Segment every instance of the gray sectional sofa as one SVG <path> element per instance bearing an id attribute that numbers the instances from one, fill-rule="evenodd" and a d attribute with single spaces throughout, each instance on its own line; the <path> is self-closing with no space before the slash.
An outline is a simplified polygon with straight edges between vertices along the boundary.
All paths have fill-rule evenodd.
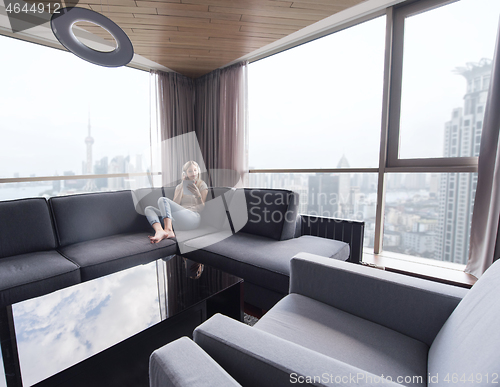
<path id="1" fill-rule="evenodd" d="M 250 386 L 271 387 L 292 385 L 325 386 L 497 386 L 500 379 L 500 330 L 496 327 L 500 313 L 500 261 L 495 262 L 470 290 L 303 253 L 291 259 L 291 292 L 263 316 L 253 327 L 219 314 L 213 316 L 194 330 L 194 343 L 187 338 L 182 338 L 155 351 L 150 358 L 150 386 Z M 179 353 L 189 354 L 189 360 L 179 357 Z"/>
<path id="2" fill-rule="evenodd" d="M 80 268 L 77 264 L 67 259 L 56 250 L 58 246 L 48 205 L 44 198 L 35 198 L 1 202 L 0 206 L 0 306 L 4 306 L 35 297 L 81 282 Z"/>
<path id="3" fill-rule="evenodd" d="M 307 252 L 342 260 L 358 260 L 357 256 L 349 256 L 350 245 L 356 249 L 362 244 L 363 224 L 359 222 L 335 221 L 336 228 L 345 227 L 347 243 L 326 236 L 334 220 L 321 218 L 318 223 L 325 224 L 316 231 L 324 236 L 302 235 L 303 229 L 310 235 L 312 230 L 305 228 L 303 218 L 297 214 L 298 195 L 290 191 L 217 188 L 210 189 L 199 229 L 187 232 L 177 232 L 177 238 L 164 240 L 157 244 L 150 244 L 147 236 L 152 234 L 152 229 L 144 215 L 144 209 L 149 205 L 155 205 L 161 196 L 173 198 L 174 187 L 85 194 L 49 198 L 36 198 L 0 202 L 0 306 L 5 306 L 95 278 L 174 254 L 182 254 L 190 259 L 216 267 L 245 279 L 245 300 L 258 307 L 268 309 L 288 292 L 290 259 L 299 252 Z M 266 222 L 265 213 L 275 214 L 272 222 Z"/>
<path id="4" fill-rule="evenodd" d="M 130 191 L 113 192 L 55 197 L 48 200 L 54 218 L 55 230 L 58 240 L 58 251 L 69 260 L 77 264 L 80 268 L 82 282 L 95 278 L 174 254 L 178 251 L 174 240 L 166 240 L 159 244 L 151 244 L 147 237 L 152 231 L 149 224 L 142 215 L 134 211 L 133 199 Z"/>
<path id="5" fill-rule="evenodd" d="M 228 235 L 225 230 L 189 240 L 184 243 L 193 250 L 186 254 L 190 259 L 221 269 L 244 279 L 245 301 L 263 309 L 268 309 L 288 293 L 289 283 L 289 267 L 291 258 L 301 251 L 346 261 L 349 257 L 349 245 L 342 241 L 314 236 L 296 234 L 299 198 L 297 193 L 285 190 L 255 189 L 244 189 L 240 191 L 228 190 L 225 194 L 229 210 L 229 219 L 234 219 L 231 213 L 239 214 L 233 206 L 235 199 L 233 195 L 242 194 L 246 205 L 245 214 L 249 217 L 239 224 L 244 225 L 232 235 L 221 240 L 220 235 Z"/>

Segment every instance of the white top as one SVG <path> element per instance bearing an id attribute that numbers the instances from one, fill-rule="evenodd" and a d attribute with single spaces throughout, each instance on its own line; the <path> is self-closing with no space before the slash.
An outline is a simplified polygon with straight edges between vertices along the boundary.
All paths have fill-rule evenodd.
<path id="1" fill-rule="evenodd" d="M 198 212 L 197 201 L 194 195 L 182 195 L 180 205 L 187 209 L 192 210 L 190 211 Z M 199 187 L 200 192 L 201 192 L 208 189 L 208 187 L 204 181 L 201 181 L 201 183 Z"/>

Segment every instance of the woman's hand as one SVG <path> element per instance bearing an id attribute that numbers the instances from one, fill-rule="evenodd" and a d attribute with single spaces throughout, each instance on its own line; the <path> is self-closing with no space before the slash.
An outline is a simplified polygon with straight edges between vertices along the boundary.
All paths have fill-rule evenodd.
<path id="1" fill-rule="evenodd" d="M 201 193 L 196 185 L 193 183 L 194 184 L 189 184 L 188 187 L 189 191 L 194 195 L 196 199 L 200 199 L 202 197 L 201 194 Z"/>

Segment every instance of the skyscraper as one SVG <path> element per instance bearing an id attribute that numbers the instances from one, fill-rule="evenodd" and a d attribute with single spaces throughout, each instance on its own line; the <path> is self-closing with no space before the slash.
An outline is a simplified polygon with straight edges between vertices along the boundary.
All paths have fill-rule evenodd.
<path id="1" fill-rule="evenodd" d="M 311 175 L 308 178 L 308 193 L 307 212 L 310 214 L 325 217 L 339 217 L 338 211 L 339 207 L 338 199 L 339 185 L 339 174 L 319 174 Z"/>
<path id="2" fill-rule="evenodd" d="M 92 136 L 91 135 L 91 129 L 90 114 L 89 112 L 88 123 L 88 135 L 85 139 L 86 149 L 86 167 L 85 174 L 92 174 L 92 146 L 94 142 L 94 140 Z"/>
<path id="3" fill-rule="evenodd" d="M 351 178 L 350 174 L 346 173 L 340 173 L 339 177 L 338 198 L 339 212 L 337 216 L 347 219 L 352 219 L 354 209 L 352 200 L 355 199 L 351 193 Z M 337 168 L 349 168 L 350 166 L 348 160 L 343 154 L 337 165 Z"/>
<path id="4" fill-rule="evenodd" d="M 89 174 L 89 175 L 93 173 L 92 168 L 92 147 L 94 140 L 91 134 L 91 130 L 90 113 L 89 111 L 88 124 L 88 135 L 85 139 L 86 149 L 86 160 L 84 174 Z M 97 187 L 93 179 L 88 179 L 84 187 L 84 191 L 97 191 Z"/>
<path id="5" fill-rule="evenodd" d="M 440 178 L 439 195 L 439 217 L 436 235 L 435 259 L 458 263 L 465 264 L 468 258 L 470 231 L 470 227 L 477 181 L 477 173 L 443 173 Z M 465 77 L 467 86 L 464 98 L 464 106 L 453 110 L 451 120 L 445 124 L 444 151 L 444 157 L 478 157 L 484 113 L 491 73 L 491 60 L 483 59 L 478 63 L 469 63 L 464 67 L 458 68 L 456 72 Z"/>

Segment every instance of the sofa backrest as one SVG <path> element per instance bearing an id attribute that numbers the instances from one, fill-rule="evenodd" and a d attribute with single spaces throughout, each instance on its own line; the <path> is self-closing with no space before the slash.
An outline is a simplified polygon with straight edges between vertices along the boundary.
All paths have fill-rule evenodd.
<path id="1" fill-rule="evenodd" d="M 299 197 L 297 193 L 287 190 L 273 189 L 260 189 L 244 188 L 248 215 L 248 221 L 240 231 L 243 232 L 266 237 L 278 240 L 283 240 L 292 239 L 295 234 L 296 220 L 298 211 Z"/>
<path id="2" fill-rule="evenodd" d="M 114 235 L 131 232 L 150 231 L 150 226 L 147 218 L 136 211 L 131 191 L 105 192 L 56 197 L 49 199 L 49 203 L 53 214 L 57 236 L 61 246 Z"/>
<path id="3" fill-rule="evenodd" d="M 172 186 L 168 187 L 163 187 L 163 196 L 165 197 L 173 200 L 175 192 L 175 190 L 176 186 Z"/>
<path id="4" fill-rule="evenodd" d="M 51 250 L 56 248 L 56 240 L 48 206 L 45 198 L 32 198 L 0 202 L 0 258 L 34 252 Z"/>
<path id="5" fill-rule="evenodd" d="M 466 382 L 460 385 L 478 385 L 485 386 L 500 382 L 500 353 L 499 349 L 500 337 L 500 330 L 497 325 L 500 320 L 500 260 L 492 265 L 473 286 L 456 308 L 443 326 L 430 347 L 428 361 L 428 370 L 431 377 L 439 375 L 435 380 L 439 382 L 431 385 L 450 385 L 452 379 L 458 375 L 458 381 L 464 374 Z M 449 384 L 444 378 L 449 375 Z M 473 380 L 469 380 L 471 376 Z"/>
<path id="6" fill-rule="evenodd" d="M 141 189 L 132 190 L 132 195 L 136 212 L 144 216 L 144 211 L 146 207 L 151 206 L 158 207 L 158 199 L 163 196 L 162 188 L 139 188 Z"/>
<path id="7" fill-rule="evenodd" d="M 231 195 L 231 188 L 223 187 L 209 187 L 205 205 L 203 211 L 200 212 L 201 218 L 201 226 L 208 226 L 218 228 L 222 228 L 227 221 L 227 208 Z"/>

